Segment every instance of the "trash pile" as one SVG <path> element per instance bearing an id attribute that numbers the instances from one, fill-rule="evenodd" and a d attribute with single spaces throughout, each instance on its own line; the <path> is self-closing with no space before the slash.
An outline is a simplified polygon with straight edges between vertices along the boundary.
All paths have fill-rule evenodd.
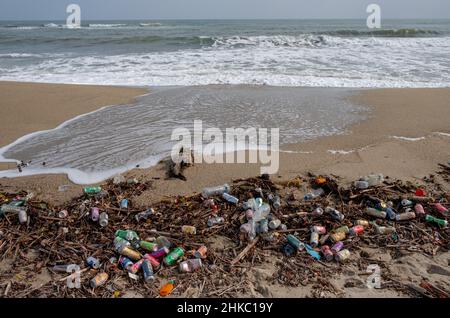
<path id="1" fill-rule="evenodd" d="M 206 188 L 199 194 L 169 198 L 147 207 L 133 207 L 133 200 L 145 191 L 151 191 L 152 184 L 117 176 L 100 187 L 86 187 L 82 195 L 63 207 L 53 207 L 34 198 L 33 194 L 0 192 L 0 254 L 2 261 L 9 260 L 11 268 L 0 273 L 0 291 L 4 297 L 113 297 L 140 295 L 148 297 L 181 296 L 223 297 L 248 296 L 251 282 L 246 274 L 251 268 L 272 260 L 278 268 L 269 283 L 293 286 L 314 284 L 317 290 L 335 292 L 327 279 L 338 273 L 348 263 L 357 262 L 361 267 L 366 263 L 360 246 L 374 246 L 392 249 L 404 248 L 433 255 L 439 250 L 446 251 L 450 248 L 450 234 L 448 226 L 450 196 L 429 179 L 426 188 L 386 178 L 380 174 L 366 176 L 346 187 L 340 185 L 337 177 L 310 175 L 283 183 L 271 180 L 268 175 L 242 180 L 235 180 L 232 184 Z M 412 295 L 421 294 L 386 274 L 384 286 Z M 53 279 L 34 288 L 30 279 L 43 268 L 47 268 Z M 73 268 L 77 268 L 82 280 L 79 288 L 70 288 L 65 281 L 75 275 Z M 229 245 L 217 246 L 217 239 L 228 241 Z"/>

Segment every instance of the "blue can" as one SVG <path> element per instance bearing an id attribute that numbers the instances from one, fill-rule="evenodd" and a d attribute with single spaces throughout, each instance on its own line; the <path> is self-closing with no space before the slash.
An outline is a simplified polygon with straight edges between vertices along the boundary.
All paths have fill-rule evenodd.
<path id="1" fill-rule="evenodd" d="M 126 270 L 127 270 L 132 267 L 134 263 L 128 258 L 124 256 L 121 256 L 119 259 L 119 263 L 122 268 Z"/>
<path id="2" fill-rule="evenodd" d="M 123 209 L 128 209 L 128 203 L 129 203 L 128 199 L 122 199 L 120 203 L 120 208 Z"/>
<path id="3" fill-rule="evenodd" d="M 100 261 L 96 258 L 91 256 L 89 257 L 88 257 L 86 261 L 87 265 L 91 268 L 96 269 L 100 268 Z"/>
<path id="4" fill-rule="evenodd" d="M 147 281 L 152 280 L 154 279 L 154 275 L 152 266 L 149 260 L 145 259 L 142 263 L 141 268 L 143 272 L 144 280 Z"/>

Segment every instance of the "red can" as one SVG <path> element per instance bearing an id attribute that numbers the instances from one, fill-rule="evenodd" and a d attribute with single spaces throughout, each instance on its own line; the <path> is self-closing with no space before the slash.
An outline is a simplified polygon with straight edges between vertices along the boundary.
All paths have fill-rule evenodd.
<path id="1" fill-rule="evenodd" d="M 149 254 L 145 254 L 143 257 L 145 259 L 149 261 L 153 268 L 155 270 L 159 269 L 160 265 L 160 262 L 155 258 L 153 256 Z"/>
<path id="2" fill-rule="evenodd" d="M 319 234 L 326 234 L 326 228 L 323 226 L 312 226 L 311 228 L 311 232 L 315 232 Z"/>
<path id="3" fill-rule="evenodd" d="M 350 237 L 351 236 L 355 236 L 360 234 L 364 232 L 364 227 L 361 225 L 357 225 L 353 227 L 352 227 L 349 232 Z"/>
<path id="4" fill-rule="evenodd" d="M 326 260 L 329 261 L 333 260 L 334 256 L 333 253 L 328 245 L 323 245 L 321 249 L 321 251 Z"/>

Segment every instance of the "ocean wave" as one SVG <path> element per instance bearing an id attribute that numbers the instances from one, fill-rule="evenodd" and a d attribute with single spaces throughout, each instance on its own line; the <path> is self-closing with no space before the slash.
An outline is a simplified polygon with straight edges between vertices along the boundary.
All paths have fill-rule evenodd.
<path id="1" fill-rule="evenodd" d="M 88 27 L 91 28 L 109 28 L 124 27 L 128 26 L 128 24 L 89 24 Z"/>
<path id="2" fill-rule="evenodd" d="M 387 37 L 432 37 L 442 35 L 439 31 L 431 30 L 420 29 L 408 28 L 402 29 L 381 29 L 365 31 L 351 30 L 339 30 L 328 32 L 323 33 L 329 35 L 349 37 L 355 36 L 359 37 L 364 36 Z"/>
<path id="3" fill-rule="evenodd" d="M 0 59 L 17 58 L 38 58 L 43 56 L 39 54 L 19 53 L 7 53 L 5 54 L 0 54 Z"/>

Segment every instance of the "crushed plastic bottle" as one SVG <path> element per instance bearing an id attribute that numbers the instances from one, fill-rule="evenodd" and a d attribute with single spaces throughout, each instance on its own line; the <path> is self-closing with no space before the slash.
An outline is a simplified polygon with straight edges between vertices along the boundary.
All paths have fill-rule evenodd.
<path id="1" fill-rule="evenodd" d="M 225 193 L 229 193 L 231 189 L 229 185 L 227 184 L 223 184 L 225 185 L 222 185 L 214 187 L 204 188 L 202 192 L 202 196 L 205 198 L 209 198 L 209 197 L 217 195 L 221 195 Z"/>
<path id="2" fill-rule="evenodd" d="M 223 217 L 212 217 L 208 219 L 207 223 L 208 227 L 211 227 L 216 225 L 223 224 L 225 221 Z"/>
<path id="3" fill-rule="evenodd" d="M 343 221 L 345 217 L 341 212 L 336 209 L 331 207 L 327 207 L 324 211 L 331 215 L 332 218 L 338 221 Z"/>
<path id="4" fill-rule="evenodd" d="M 313 200 L 315 198 L 320 196 L 324 194 L 324 190 L 321 188 L 320 188 L 312 190 L 309 194 L 308 192 L 304 197 L 304 200 L 308 201 L 309 200 Z"/>

